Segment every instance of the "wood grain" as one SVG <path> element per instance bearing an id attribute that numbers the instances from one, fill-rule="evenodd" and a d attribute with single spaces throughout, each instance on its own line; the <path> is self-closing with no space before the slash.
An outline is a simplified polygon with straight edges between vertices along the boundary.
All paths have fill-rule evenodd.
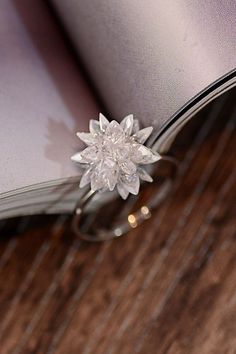
<path id="1" fill-rule="evenodd" d="M 7 223 L 1 223 L 0 260 L 0 354 L 129 354 L 135 353 L 164 354 L 230 354 L 236 353 L 236 242 L 235 203 L 236 199 L 235 158 L 236 141 L 234 95 L 217 101 L 202 114 L 202 125 L 187 142 L 180 139 L 177 151 L 181 160 L 180 171 L 170 197 L 151 219 L 125 237 L 107 243 L 91 244 L 81 242 L 70 232 L 68 216 L 48 217 L 18 220 L 13 228 Z M 12 231 L 18 229 L 17 234 Z"/>

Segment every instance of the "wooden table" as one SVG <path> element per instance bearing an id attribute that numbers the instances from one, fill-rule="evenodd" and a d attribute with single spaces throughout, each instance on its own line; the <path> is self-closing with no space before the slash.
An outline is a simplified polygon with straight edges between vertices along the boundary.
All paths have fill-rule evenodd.
<path id="1" fill-rule="evenodd" d="M 81 242 L 71 233 L 65 216 L 23 219 L 17 225 L 17 230 L 11 226 L 17 221 L 1 225 L 0 260 L 0 354 L 130 354 L 134 353 L 145 354 L 236 354 L 236 233 L 235 210 L 236 193 L 235 170 L 236 137 L 235 122 L 236 112 L 229 103 L 233 95 L 205 110 L 202 128 L 185 143 L 179 145 L 178 152 L 182 159 L 179 174 L 170 197 L 151 219 L 125 237 L 107 243 L 93 244 Z"/>

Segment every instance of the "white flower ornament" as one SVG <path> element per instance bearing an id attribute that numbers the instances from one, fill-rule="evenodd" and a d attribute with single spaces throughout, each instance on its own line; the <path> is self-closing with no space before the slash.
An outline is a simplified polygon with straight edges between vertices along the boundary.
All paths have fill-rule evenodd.
<path id="1" fill-rule="evenodd" d="M 129 115 L 123 119 L 120 124 L 114 120 L 110 122 L 100 112 L 99 121 L 95 120 L 90 120 L 89 129 L 91 133 L 77 133 L 77 136 L 88 146 L 82 151 L 77 153 L 71 157 L 72 160 L 79 163 L 85 170 L 80 181 L 80 187 L 82 188 L 90 183 L 92 191 L 104 191 L 108 190 L 112 191 L 116 187 L 118 192 L 123 199 L 126 199 L 129 193 L 137 195 L 140 187 L 140 179 L 148 182 L 152 182 L 152 178 L 145 170 L 142 165 L 153 163 L 161 159 L 160 155 L 143 145 L 152 132 L 153 128 L 149 127 L 139 130 L 139 126 L 138 121 L 133 119 L 133 115 Z"/>

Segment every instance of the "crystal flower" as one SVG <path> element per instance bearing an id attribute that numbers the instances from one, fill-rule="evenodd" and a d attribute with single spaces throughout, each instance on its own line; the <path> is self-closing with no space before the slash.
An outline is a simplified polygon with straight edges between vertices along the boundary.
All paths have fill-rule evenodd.
<path id="1" fill-rule="evenodd" d="M 149 127 L 139 130 L 139 126 L 138 121 L 133 119 L 133 115 L 129 115 L 123 119 L 120 124 L 114 120 L 109 122 L 104 115 L 100 114 L 99 121 L 95 120 L 90 120 L 89 128 L 90 133 L 79 132 L 77 135 L 87 146 L 83 151 L 77 153 L 71 157 L 72 160 L 79 163 L 85 170 L 80 181 L 80 187 L 82 188 L 90 183 L 92 191 L 104 191 L 108 190 L 112 191 L 116 187 L 121 197 L 125 200 L 129 193 L 137 195 L 140 187 L 140 179 L 152 183 L 152 178 L 145 170 L 142 166 L 148 164 L 158 161 L 162 156 L 143 145 L 152 132 L 153 128 Z"/>

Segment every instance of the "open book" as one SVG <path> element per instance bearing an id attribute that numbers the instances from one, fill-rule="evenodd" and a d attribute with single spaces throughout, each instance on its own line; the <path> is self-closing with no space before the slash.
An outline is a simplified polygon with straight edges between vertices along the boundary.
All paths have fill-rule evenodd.
<path id="1" fill-rule="evenodd" d="M 179 130 L 200 109 L 211 100 L 235 84 L 235 31 L 234 20 L 236 15 L 229 3 L 205 1 L 203 9 L 202 2 L 177 0 L 167 2 L 152 0 L 145 1 L 121 0 L 51 0 L 50 4 L 40 1 L 2 0 L 0 6 L 0 39 L 1 47 L 0 70 L 0 102 L 1 106 L 0 155 L 1 166 L 0 179 L 0 218 L 39 213 L 71 212 L 82 192 L 78 189 L 79 171 L 70 157 L 83 146 L 76 136 L 76 131 L 87 131 L 89 119 L 97 119 L 99 112 L 107 114 L 108 118 L 119 120 L 131 113 L 145 126 L 152 124 L 155 129 L 153 148 L 162 153 L 168 151 Z"/>

